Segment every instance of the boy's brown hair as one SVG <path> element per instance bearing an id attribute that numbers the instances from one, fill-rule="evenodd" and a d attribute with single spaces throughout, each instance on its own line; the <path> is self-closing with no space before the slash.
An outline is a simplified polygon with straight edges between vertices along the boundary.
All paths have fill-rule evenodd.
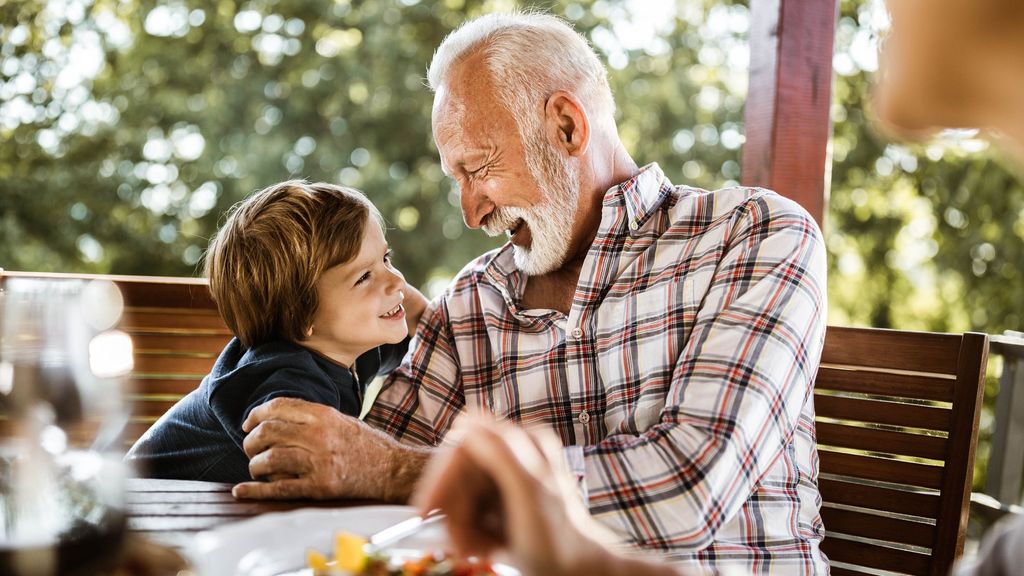
<path id="1" fill-rule="evenodd" d="M 350 261 L 358 254 L 366 225 L 371 222 L 384 226 L 377 208 L 359 190 L 323 183 L 311 184 L 303 180 L 290 180 L 268 187 L 239 202 L 229 210 L 227 220 L 211 241 L 206 255 L 204 272 L 209 281 L 210 291 L 226 324 L 247 349 L 273 339 L 282 339 L 295 342 L 303 340 L 318 306 L 317 281 L 328 268 Z"/>

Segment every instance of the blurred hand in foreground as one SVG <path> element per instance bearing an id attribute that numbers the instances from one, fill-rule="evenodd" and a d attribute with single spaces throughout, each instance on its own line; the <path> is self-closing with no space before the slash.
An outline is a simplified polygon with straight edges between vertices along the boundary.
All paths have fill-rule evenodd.
<path id="1" fill-rule="evenodd" d="M 508 424 L 468 417 L 453 430 L 459 439 L 453 448 L 437 455 L 428 467 L 413 500 L 423 511 L 440 507 L 447 516 L 452 545 L 458 555 L 488 557 L 503 551 L 511 563 L 528 575 L 612 574 L 635 575 L 680 574 L 674 567 L 622 554 L 620 539 L 590 516 L 566 462 L 561 444 L 554 434 L 546 431 L 527 431 Z"/>

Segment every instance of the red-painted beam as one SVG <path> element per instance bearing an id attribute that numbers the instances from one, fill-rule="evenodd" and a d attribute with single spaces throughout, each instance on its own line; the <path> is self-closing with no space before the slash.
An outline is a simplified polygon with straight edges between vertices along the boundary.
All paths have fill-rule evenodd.
<path id="1" fill-rule="evenodd" d="M 797 201 L 813 215 L 821 226 L 824 222 L 830 175 L 830 158 L 828 143 L 831 133 L 830 113 L 834 38 L 838 12 L 838 0 L 751 0 L 750 57 L 749 87 L 745 111 L 745 141 L 741 160 L 743 184 L 770 188 Z"/>

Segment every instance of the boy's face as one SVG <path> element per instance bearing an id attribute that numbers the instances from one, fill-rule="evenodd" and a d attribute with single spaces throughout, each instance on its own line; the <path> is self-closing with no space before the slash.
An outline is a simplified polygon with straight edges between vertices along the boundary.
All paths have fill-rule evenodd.
<path id="1" fill-rule="evenodd" d="M 317 282 L 319 306 L 313 318 L 311 335 L 300 343 L 346 366 L 351 366 L 360 354 L 386 343 L 398 343 L 409 335 L 403 306 L 405 281 L 401 273 L 391 265 L 388 247 L 380 226 L 370 219 L 365 226 L 359 253 L 349 262 L 329 268 Z"/>

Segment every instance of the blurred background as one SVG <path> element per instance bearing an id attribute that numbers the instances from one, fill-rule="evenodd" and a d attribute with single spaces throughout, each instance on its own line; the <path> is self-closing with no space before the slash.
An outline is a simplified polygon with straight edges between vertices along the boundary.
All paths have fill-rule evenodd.
<path id="1" fill-rule="evenodd" d="M 748 55 L 746 3 L 717 0 L 478 1 L 348 0 L 54 0 L 47 2 L 7 0 L 0 9 L 0 267 L 15 270 L 182 276 L 200 276 L 202 255 L 225 210 L 251 192 L 281 180 L 299 177 L 362 188 L 387 217 L 396 263 L 410 281 L 434 296 L 468 260 L 498 243 L 463 226 L 456 189 L 440 170 L 430 133 L 431 95 L 423 80 L 433 50 L 448 32 L 470 16 L 517 7 L 540 7 L 565 18 L 588 37 L 609 67 L 622 138 L 638 163 L 659 162 L 673 183 L 709 188 L 733 185 L 739 179 Z M 829 256 L 830 324 L 997 334 L 1024 328 L 1024 191 L 1002 158 L 971 132 L 948 133 L 922 146 L 887 142 L 872 125 L 868 93 L 888 21 L 880 0 L 843 0 L 836 35 L 831 197 L 825 230 Z M 991 409 L 985 412 L 975 485 L 983 486 Z M 992 375 L 986 394 L 990 407 L 997 381 Z"/>

